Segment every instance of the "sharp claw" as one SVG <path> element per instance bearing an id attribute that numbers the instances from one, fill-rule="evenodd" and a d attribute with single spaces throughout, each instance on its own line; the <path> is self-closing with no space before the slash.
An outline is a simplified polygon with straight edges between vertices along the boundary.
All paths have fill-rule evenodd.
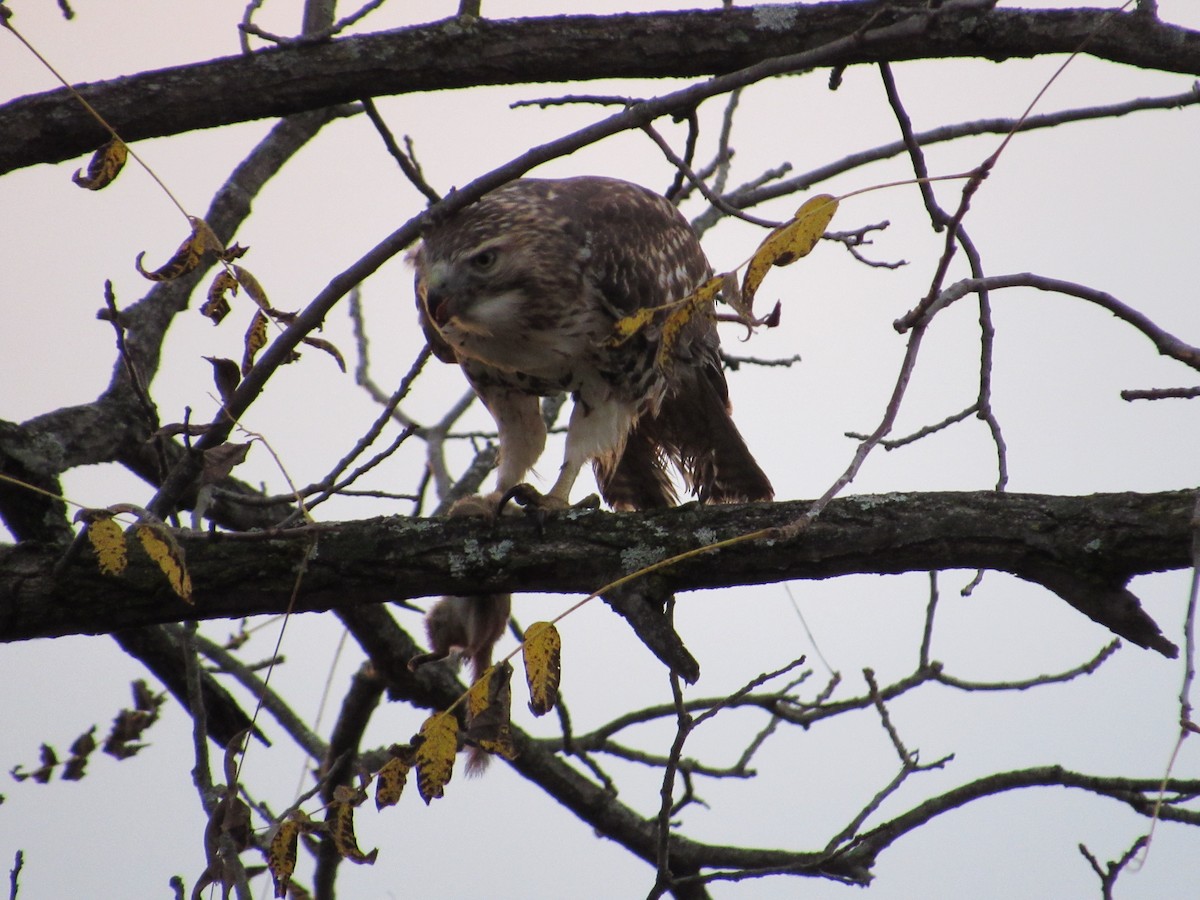
<path id="1" fill-rule="evenodd" d="M 532 486 L 526 483 L 521 483 L 514 486 L 504 493 L 499 499 L 497 513 L 503 510 L 507 503 L 511 500 L 528 511 L 546 508 L 546 498 Z"/>
<path id="2" fill-rule="evenodd" d="M 511 500 L 523 508 L 526 513 L 535 519 L 540 533 L 543 529 L 547 518 L 551 513 L 573 510 L 595 509 L 600 506 L 600 498 L 595 494 L 591 494 L 575 504 L 570 504 L 551 494 L 546 496 L 529 484 L 523 483 L 511 488 L 500 497 L 499 505 L 501 510 Z"/>

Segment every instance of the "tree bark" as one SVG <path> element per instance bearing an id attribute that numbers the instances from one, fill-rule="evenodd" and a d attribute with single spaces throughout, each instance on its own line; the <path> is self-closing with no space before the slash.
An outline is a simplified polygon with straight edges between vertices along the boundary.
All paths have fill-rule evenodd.
<path id="1" fill-rule="evenodd" d="M 100 575 L 89 548 L 62 563 L 60 549 L 27 543 L 0 548 L 0 641 L 101 632 L 172 621 L 311 611 L 433 595 L 531 591 L 587 593 L 649 564 L 737 535 L 785 526 L 803 515 L 807 502 L 738 506 L 688 506 L 652 513 L 573 512 L 552 518 L 543 529 L 524 517 L 500 520 L 384 518 L 315 526 L 280 534 L 180 534 L 195 592 L 192 607 L 173 595 L 162 574 L 133 546 L 128 569 L 119 577 Z M 833 501 L 817 520 L 793 538 L 766 537 L 691 557 L 656 573 L 658 590 L 681 591 L 865 573 L 887 574 L 938 569 L 994 569 L 1040 584 L 1122 637 L 1172 657 L 1177 651 L 1124 585 L 1131 576 L 1190 566 L 1194 491 L 1149 494 L 1121 493 L 1074 497 L 977 492 L 855 496 Z"/>
<path id="2" fill-rule="evenodd" d="M 128 142 L 312 110 L 369 97 L 497 84 L 557 83 L 612 78 L 700 77 L 739 70 L 766 60 L 788 56 L 904 19 L 920 20 L 922 27 L 879 42 L 851 42 L 828 63 L 841 67 L 874 61 L 974 57 L 995 60 L 1082 51 L 1089 55 L 1146 69 L 1200 75 L 1200 34 L 1135 12 L 1116 14 L 1104 9 L 1041 10 L 985 9 L 979 3 L 949 2 L 932 12 L 925 4 L 854 2 L 602 16 L 562 16 L 498 21 L 464 18 L 313 44 L 297 44 L 78 86 L 79 92 Z M 0 174 L 37 163 L 64 161 L 92 151 L 110 137 L 68 92 L 62 89 L 20 98 L 0 107 Z"/>

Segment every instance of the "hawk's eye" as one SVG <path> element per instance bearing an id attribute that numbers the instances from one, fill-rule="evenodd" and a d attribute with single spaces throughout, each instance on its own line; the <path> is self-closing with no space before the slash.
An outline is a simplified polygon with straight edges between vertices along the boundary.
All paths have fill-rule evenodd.
<path id="1" fill-rule="evenodd" d="M 479 252 L 470 258 L 469 262 L 471 267 L 479 271 L 486 271 L 492 268 L 495 264 L 498 258 L 498 252 L 494 249 L 490 248 Z"/>

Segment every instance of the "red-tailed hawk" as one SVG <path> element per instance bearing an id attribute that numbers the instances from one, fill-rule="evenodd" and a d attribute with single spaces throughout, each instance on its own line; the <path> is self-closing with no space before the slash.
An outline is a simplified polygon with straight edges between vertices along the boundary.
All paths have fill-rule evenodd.
<path id="1" fill-rule="evenodd" d="M 689 319 L 663 366 L 657 358 L 667 305 L 688 295 L 712 275 L 694 231 L 668 200 L 635 184 L 609 178 L 581 177 L 561 180 L 525 179 L 511 182 L 428 229 L 415 255 L 420 322 L 438 358 L 459 365 L 498 424 L 500 451 L 497 491 L 503 494 L 522 483 L 544 449 L 546 433 L 537 398 L 567 391 L 574 400 L 560 475 L 544 500 L 548 507 L 565 507 L 581 466 L 592 460 L 602 495 L 613 509 L 646 509 L 673 505 L 677 498 L 664 464 L 669 460 L 679 470 L 687 487 L 703 501 L 732 502 L 771 499 L 774 491 L 733 424 L 715 324 L 705 310 Z M 622 344 L 612 342 L 615 321 L 647 308 L 660 310 L 652 322 Z"/>

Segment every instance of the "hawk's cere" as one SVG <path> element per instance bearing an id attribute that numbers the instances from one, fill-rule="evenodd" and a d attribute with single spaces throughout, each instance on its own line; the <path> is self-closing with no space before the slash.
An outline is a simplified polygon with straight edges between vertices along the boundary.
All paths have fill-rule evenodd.
<path id="1" fill-rule="evenodd" d="M 603 497 L 613 508 L 642 509 L 673 505 L 676 495 L 664 467 L 669 459 L 701 501 L 730 502 L 771 499 L 774 491 L 730 418 L 728 391 L 719 356 L 719 337 L 708 309 L 688 319 L 662 366 L 657 359 L 667 304 L 685 297 L 711 276 L 711 270 L 692 228 L 667 199 L 631 183 L 597 176 L 560 180 L 524 179 L 509 183 L 429 229 L 415 255 L 421 324 L 438 358 L 459 364 L 498 425 L 500 448 L 498 491 L 505 492 L 522 482 L 543 451 L 546 433 L 537 398 L 566 391 L 574 398 L 561 473 L 546 498 L 551 505 L 566 506 L 580 468 L 591 459 Z M 623 343 L 611 341 L 616 321 L 646 308 L 661 309 L 651 322 Z"/>

